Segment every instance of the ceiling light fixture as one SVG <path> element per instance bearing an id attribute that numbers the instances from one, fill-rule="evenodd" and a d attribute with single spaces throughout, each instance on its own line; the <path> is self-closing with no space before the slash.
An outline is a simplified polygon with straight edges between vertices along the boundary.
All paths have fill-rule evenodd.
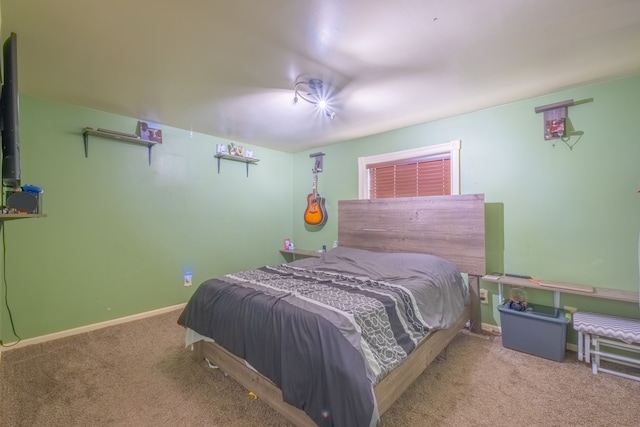
<path id="1" fill-rule="evenodd" d="M 294 97 L 292 101 L 293 106 L 297 104 L 299 98 L 315 106 L 327 116 L 334 120 L 335 116 L 335 112 L 329 109 L 326 93 L 324 89 L 324 82 L 320 79 L 311 79 L 303 81 L 298 81 L 294 86 Z M 303 90 L 306 94 L 300 91 Z"/>

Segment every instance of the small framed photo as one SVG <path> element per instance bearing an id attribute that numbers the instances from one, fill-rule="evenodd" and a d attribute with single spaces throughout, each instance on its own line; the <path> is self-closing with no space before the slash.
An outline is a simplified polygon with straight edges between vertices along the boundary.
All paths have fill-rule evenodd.
<path id="1" fill-rule="evenodd" d="M 140 139 L 143 140 L 162 144 L 162 130 L 158 128 L 154 128 L 150 126 L 147 122 L 139 121 L 137 129 L 137 133 Z"/>
<path id="2" fill-rule="evenodd" d="M 544 139 L 547 140 L 563 138 L 565 134 L 565 123 L 567 115 L 566 107 L 552 109 L 544 112 L 543 116 L 544 120 Z"/>
<path id="3" fill-rule="evenodd" d="M 291 241 L 288 237 L 287 239 L 284 239 L 284 250 L 289 250 L 290 248 Z"/>
<path id="4" fill-rule="evenodd" d="M 545 140 L 556 139 L 564 137 L 565 131 L 565 118 L 558 118 L 556 119 L 545 120 L 545 125 L 544 138 Z"/>

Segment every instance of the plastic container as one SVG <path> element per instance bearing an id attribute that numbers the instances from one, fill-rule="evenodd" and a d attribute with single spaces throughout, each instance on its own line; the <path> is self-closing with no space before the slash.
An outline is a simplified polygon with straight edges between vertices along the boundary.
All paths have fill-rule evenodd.
<path id="1" fill-rule="evenodd" d="M 502 336 L 502 343 L 504 347 L 545 358 L 562 362 L 565 357 L 567 325 L 570 321 L 565 315 L 565 310 L 557 308 L 539 305 L 532 306 L 526 311 L 513 310 L 504 304 L 497 307 L 500 313 Z"/>

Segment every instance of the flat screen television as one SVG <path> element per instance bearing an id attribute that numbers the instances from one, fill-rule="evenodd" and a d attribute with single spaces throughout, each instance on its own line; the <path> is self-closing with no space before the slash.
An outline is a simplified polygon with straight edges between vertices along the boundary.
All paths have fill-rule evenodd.
<path id="1" fill-rule="evenodd" d="M 21 179 L 20 156 L 19 111 L 18 83 L 17 56 L 17 37 L 15 33 L 11 33 L 4 43 L 3 48 L 3 81 L 0 100 L 2 137 L 2 180 L 3 186 L 13 188 L 19 188 Z"/>

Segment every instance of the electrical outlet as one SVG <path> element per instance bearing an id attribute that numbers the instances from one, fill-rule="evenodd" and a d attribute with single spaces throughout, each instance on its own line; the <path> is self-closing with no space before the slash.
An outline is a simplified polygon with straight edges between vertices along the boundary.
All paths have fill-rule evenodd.
<path id="1" fill-rule="evenodd" d="M 480 289 L 480 299 L 481 303 L 486 304 L 488 303 L 489 297 L 489 293 L 487 289 Z"/>
<path id="2" fill-rule="evenodd" d="M 185 273 L 184 278 L 183 286 L 187 287 L 192 285 L 192 275 L 190 274 L 186 274 Z"/>
<path id="3" fill-rule="evenodd" d="M 572 313 L 574 313 L 578 311 L 579 310 L 575 307 L 569 306 L 564 305 L 566 306 L 563 307 L 565 311 Z"/>

